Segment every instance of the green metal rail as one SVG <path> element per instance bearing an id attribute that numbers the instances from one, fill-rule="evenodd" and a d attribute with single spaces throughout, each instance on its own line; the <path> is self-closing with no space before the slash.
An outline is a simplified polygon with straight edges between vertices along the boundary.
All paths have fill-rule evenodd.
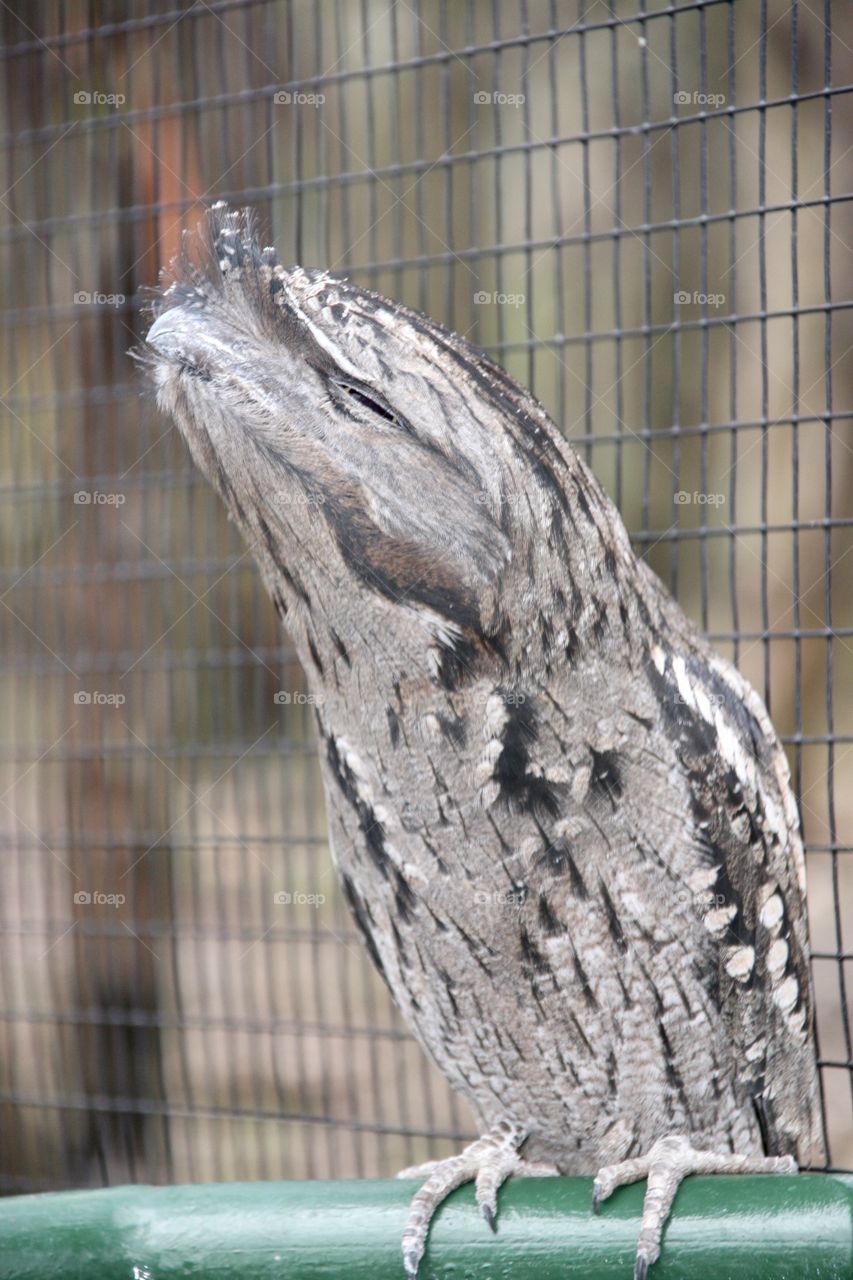
<path id="1" fill-rule="evenodd" d="M 415 1183 L 393 1181 L 216 1184 L 159 1188 L 143 1186 L 0 1199 L 0 1280 L 271 1280 L 402 1280 L 400 1241 L 407 1204 Z M 853 1280 L 853 1176 L 803 1175 L 796 1177 L 691 1177 L 680 1187 L 660 1259 L 649 1275 L 655 1280 Z M 630 1280 L 644 1185 L 618 1189 L 597 1218 L 591 1211 L 590 1179 L 514 1179 L 500 1191 L 498 1231 L 494 1236 L 476 1210 L 470 1185 L 453 1194 L 437 1215 L 420 1276 L 430 1280 Z"/>

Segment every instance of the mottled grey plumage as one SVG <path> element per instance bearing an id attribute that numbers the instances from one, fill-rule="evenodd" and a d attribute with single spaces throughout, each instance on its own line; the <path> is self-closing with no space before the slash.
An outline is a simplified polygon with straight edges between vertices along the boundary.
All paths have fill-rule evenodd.
<path id="1" fill-rule="evenodd" d="M 765 1155 L 823 1159 L 808 962 L 804 861 L 786 762 L 761 700 L 733 667 L 713 652 L 632 548 L 616 508 L 534 399 L 477 350 L 422 315 L 322 272 L 278 266 L 273 250 L 259 249 L 249 218 L 215 208 L 207 248 L 179 263 L 147 342 L 157 394 L 248 541 L 314 690 L 333 852 L 347 900 L 374 961 L 421 1044 L 471 1104 L 487 1136 L 462 1156 L 429 1168 L 404 1241 L 407 1270 L 415 1274 L 431 1212 L 447 1189 L 474 1176 L 487 1218 L 502 1178 L 525 1169 L 516 1153 L 565 1173 L 601 1172 L 596 1197 L 645 1174 L 656 1142 L 637 1275 L 652 1261 L 678 1178 L 695 1168 L 749 1168 L 779 1171 L 793 1162 L 764 1162 Z"/>

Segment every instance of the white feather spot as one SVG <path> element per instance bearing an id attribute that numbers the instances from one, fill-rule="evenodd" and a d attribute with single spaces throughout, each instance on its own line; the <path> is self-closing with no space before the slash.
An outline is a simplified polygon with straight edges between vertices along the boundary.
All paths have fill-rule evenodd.
<path id="1" fill-rule="evenodd" d="M 573 799 L 579 802 L 585 798 L 589 789 L 589 785 L 592 772 L 591 767 L 587 765 L 579 767 L 574 775 L 571 786 L 571 792 Z"/>
<path id="2" fill-rule="evenodd" d="M 767 965 L 769 973 L 774 980 L 779 978 L 784 971 L 788 960 L 789 950 L 787 942 L 783 939 L 776 939 L 769 949 L 767 957 Z"/>
<path id="3" fill-rule="evenodd" d="M 407 861 L 401 864 L 401 870 L 407 880 L 411 882 L 415 882 L 425 887 L 429 886 L 430 882 L 430 878 L 421 867 L 414 863 Z"/>
<path id="4" fill-rule="evenodd" d="M 765 827 L 778 836 L 784 848 L 788 843 L 788 829 L 782 812 L 772 796 L 768 794 L 763 790 Z"/>
<path id="5" fill-rule="evenodd" d="M 707 912 L 703 918 L 704 927 L 712 934 L 720 932 L 725 929 L 737 912 L 736 904 L 728 904 Z"/>
<path id="6" fill-rule="evenodd" d="M 479 802 L 482 808 L 489 808 L 496 802 L 500 794 L 500 788 L 498 784 L 494 782 L 490 782 L 479 791 Z"/>
<path id="7" fill-rule="evenodd" d="M 664 673 L 666 662 L 666 657 L 663 650 L 660 646 L 654 645 L 651 650 L 651 656 L 660 674 Z"/>
<path id="8" fill-rule="evenodd" d="M 485 711 L 485 730 L 489 737 L 494 737 L 498 735 L 504 726 L 508 718 L 507 704 L 503 696 L 497 693 L 492 693 L 487 700 Z"/>
<path id="9" fill-rule="evenodd" d="M 797 1002 L 799 994 L 799 986 L 796 976 L 790 975 L 774 990 L 773 995 L 774 1002 L 782 1012 L 787 1014 L 793 1009 Z"/>
<path id="10" fill-rule="evenodd" d="M 494 763 L 487 760 L 481 760 L 475 767 L 474 774 L 475 784 L 479 787 L 484 787 L 493 780 L 494 768 Z"/>
<path id="11" fill-rule="evenodd" d="M 554 828 L 554 836 L 570 839 L 578 836 L 587 829 L 587 825 L 582 818 L 577 815 L 571 815 L 557 822 Z"/>
<path id="12" fill-rule="evenodd" d="M 676 656 L 673 660 L 673 671 L 680 694 L 685 704 L 693 708 L 695 707 L 695 698 L 693 689 L 688 676 L 684 660 L 680 657 Z"/>
<path id="13" fill-rule="evenodd" d="M 363 785 L 358 789 L 363 793 L 363 798 L 372 804 L 372 791 L 369 784 L 369 776 L 366 764 L 343 739 L 338 739 L 338 745 L 339 751 L 352 774 Z"/>
<path id="14" fill-rule="evenodd" d="M 733 947 L 728 953 L 725 964 L 726 972 L 735 980 L 743 982 L 747 980 L 751 974 L 754 966 L 755 956 L 754 948 L 750 946 Z"/>
<path id="15" fill-rule="evenodd" d="M 481 789 L 480 802 L 484 807 L 488 807 L 495 802 L 499 794 L 500 789 L 494 778 L 494 771 L 495 765 L 503 750 L 503 743 L 497 739 L 491 739 L 486 745 L 474 769 L 474 777 L 475 785 Z"/>
<path id="16" fill-rule="evenodd" d="M 653 914 L 650 910 L 648 901 L 643 895 L 629 890 L 623 890 L 619 896 L 621 905 L 624 909 L 621 914 L 626 918 L 637 920 L 642 924 L 647 924 L 651 927 L 653 923 Z"/>
<path id="17" fill-rule="evenodd" d="M 755 1041 L 746 1049 L 745 1054 L 747 1061 L 754 1062 L 760 1059 L 763 1055 L 765 1051 L 765 1042 L 759 1039 Z"/>
<path id="18" fill-rule="evenodd" d="M 767 900 L 762 907 L 759 914 L 760 923 L 769 930 L 773 931 L 777 929 L 782 919 L 784 911 L 783 903 L 779 894 L 774 892 Z"/>
<path id="19" fill-rule="evenodd" d="M 437 716 L 432 713 L 428 713 L 419 720 L 419 728 L 422 734 L 425 739 L 434 741 L 439 739 L 441 734 L 441 727 Z"/>
<path id="20" fill-rule="evenodd" d="M 693 872 L 687 879 L 687 884 L 694 894 L 699 894 L 713 886 L 716 881 L 720 869 L 717 865 L 716 866 L 702 867 Z"/>

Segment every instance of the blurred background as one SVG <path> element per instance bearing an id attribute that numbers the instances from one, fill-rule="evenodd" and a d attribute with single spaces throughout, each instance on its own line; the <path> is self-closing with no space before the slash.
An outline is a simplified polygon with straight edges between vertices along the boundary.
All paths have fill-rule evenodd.
<path id="1" fill-rule="evenodd" d="M 310 710 L 301 673 L 247 554 L 169 423 L 160 418 L 126 352 L 146 327 L 142 295 L 214 198 L 253 206 L 284 261 L 325 266 L 419 308 L 486 348 L 537 395 L 619 504 L 635 544 L 717 646 L 764 694 L 790 760 L 806 838 L 821 1062 L 833 1168 L 853 1167 L 850 1012 L 853 951 L 853 710 L 851 247 L 853 19 L 848 0 L 242 0 L 45 0 L 0 7 L 2 175 L 0 179 L 0 487 L 0 735 L 0 1190 L 10 1193 L 121 1182 L 387 1175 L 406 1163 L 452 1152 L 473 1130 L 471 1118 L 405 1031 L 354 932 L 331 869 Z"/>

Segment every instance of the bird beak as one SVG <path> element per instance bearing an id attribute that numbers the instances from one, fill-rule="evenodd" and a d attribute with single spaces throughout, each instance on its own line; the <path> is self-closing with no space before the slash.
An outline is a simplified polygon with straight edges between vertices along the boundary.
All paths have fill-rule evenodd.
<path id="1" fill-rule="evenodd" d="M 150 328 L 146 336 L 146 343 L 151 346 L 162 356 L 166 358 L 173 356 L 177 353 L 178 339 L 177 329 L 173 310 L 168 310 L 159 315 Z"/>

